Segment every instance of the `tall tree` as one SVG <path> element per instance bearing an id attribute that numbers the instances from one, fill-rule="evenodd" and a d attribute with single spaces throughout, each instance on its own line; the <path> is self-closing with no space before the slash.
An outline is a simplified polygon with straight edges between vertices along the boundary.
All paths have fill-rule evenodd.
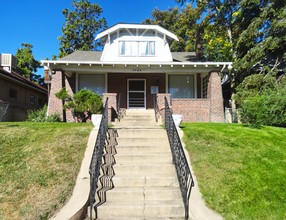
<path id="1" fill-rule="evenodd" d="M 100 30 L 106 28 L 106 19 L 101 17 L 102 9 L 98 4 L 92 3 L 88 0 L 81 0 L 79 1 L 73 0 L 72 5 L 74 8 L 74 12 L 68 9 L 64 9 L 62 12 L 66 20 L 65 26 L 62 29 L 62 36 L 58 37 L 60 42 L 59 57 L 65 56 L 77 50 L 95 50 L 99 44 L 94 41 L 95 34 Z"/>
<path id="2" fill-rule="evenodd" d="M 41 85 L 43 81 L 41 76 L 36 74 L 37 70 L 37 68 L 41 68 L 40 62 L 35 59 L 32 51 L 33 45 L 31 44 L 26 43 L 22 43 L 21 46 L 22 47 L 18 49 L 16 53 L 17 63 L 17 72 L 19 72 L 19 73 L 32 81 L 37 82 Z"/>
<path id="3" fill-rule="evenodd" d="M 159 11 L 161 10 L 155 9 L 152 13 L 152 19 L 147 19 L 142 22 L 148 24 L 154 24 L 159 25 L 172 32 L 176 34 L 179 39 L 179 42 L 175 41 L 170 45 L 170 50 L 176 52 L 180 51 L 184 51 L 188 52 L 191 51 L 195 51 L 196 40 L 197 20 L 200 16 L 200 13 L 190 5 L 186 5 L 186 7 L 179 11 L 178 7 L 164 11 Z"/>
<path id="4" fill-rule="evenodd" d="M 259 72 L 265 74 L 277 74 L 278 71 L 280 75 L 286 67 L 286 14 L 286 8 L 285 1 L 281 0 L 267 0 L 256 2 L 258 1 L 251 0 L 247 1 L 243 0 L 241 3 L 241 16 L 245 16 L 251 11 L 257 11 L 256 15 L 245 29 L 241 33 L 238 39 L 237 46 L 237 58 L 235 61 L 235 65 L 240 73 L 241 73 L 239 81 L 242 81 L 243 78 L 251 74 Z"/>

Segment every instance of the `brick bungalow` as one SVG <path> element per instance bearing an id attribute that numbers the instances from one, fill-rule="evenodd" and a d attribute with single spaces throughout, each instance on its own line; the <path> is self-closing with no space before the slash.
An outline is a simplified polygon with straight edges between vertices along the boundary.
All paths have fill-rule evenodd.
<path id="1" fill-rule="evenodd" d="M 174 34 L 159 26 L 155 25 L 129 24 L 118 24 L 98 34 L 95 40 L 100 40 L 104 44 L 104 48 L 102 52 L 89 51 L 77 51 L 56 61 L 47 60 L 43 60 L 42 64 L 46 69 L 46 74 L 50 74 L 51 78 L 51 89 L 49 99 L 49 104 L 48 113 L 63 112 L 62 102 L 54 96 L 64 86 L 71 95 L 83 88 L 91 89 L 97 93 L 109 98 L 109 105 L 116 110 L 117 100 L 120 95 L 120 107 L 127 109 L 148 109 L 153 108 L 153 95 L 157 95 L 159 109 L 163 109 L 163 100 L 165 96 L 170 100 L 172 108 L 173 114 L 183 114 L 183 121 L 200 122 L 223 122 L 224 118 L 223 99 L 222 94 L 221 77 L 227 69 L 233 63 L 227 62 L 197 62 L 191 61 L 194 57 L 194 53 L 181 52 L 170 52 L 169 43 L 174 40 L 179 40 Z M 67 121 L 73 121 L 71 113 L 67 113 Z"/>
<path id="2" fill-rule="evenodd" d="M 27 119 L 27 110 L 33 110 L 41 108 L 47 103 L 48 95 L 48 90 L 40 85 L 33 82 L 22 76 L 16 72 L 16 59 L 13 55 L 9 54 L 0 54 L 0 111 L 0 117 L 1 121 L 23 121 Z M 4 109 L 6 113 L 1 120 L 1 113 Z M 8 110 L 5 109 L 8 104 Z"/>

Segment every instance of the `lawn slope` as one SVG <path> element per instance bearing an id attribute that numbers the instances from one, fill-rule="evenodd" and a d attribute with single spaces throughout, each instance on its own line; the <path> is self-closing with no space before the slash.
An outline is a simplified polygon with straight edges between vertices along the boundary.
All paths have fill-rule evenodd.
<path id="1" fill-rule="evenodd" d="M 184 132 L 184 140 L 190 156 L 191 162 L 198 180 L 200 189 L 207 204 L 212 208 L 220 213 L 226 219 L 286 219 L 286 133 L 286 129 L 282 128 L 268 127 L 264 127 L 260 129 L 255 129 L 238 124 L 219 124 L 197 123 L 185 123 L 182 128 Z"/>
<path id="2" fill-rule="evenodd" d="M 46 219 L 62 206 L 70 196 L 84 155 L 89 134 L 92 128 L 91 124 L 81 123 L 24 123 L 0 123 L 0 219 Z"/>

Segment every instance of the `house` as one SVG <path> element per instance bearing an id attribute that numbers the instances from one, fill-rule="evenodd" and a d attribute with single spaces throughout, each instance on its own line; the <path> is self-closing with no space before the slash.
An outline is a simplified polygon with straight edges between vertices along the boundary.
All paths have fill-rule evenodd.
<path id="1" fill-rule="evenodd" d="M 42 108 L 47 102 L 48 97 L 48 93 L 47 89 L 27 79 L 16 72 L 16 59 L 13 55 L 9 54 L 0 54 L 0 121 L 22 121 L 26 120 L 27 116 L 27 111 Z M 6 113 L 3 115 L 4 111 Z"/>
<path id="2" fill-rule="evenodd" d="M 55 93 L 64 87 L 72 94 L 81 89 L 85 88 L 93 90 L 97 93 L 109 98 L 110 107 L 116 110 L 117 102 L 120 98 L 120 107 L 127 109 L 146 109 L 153 108 L 153 97 L 156 95 L 160 111 L 164 108 L 164 104 L 163 100 L 165 96 L 171 101 L 173 114 L 183 114 L 183 121 L 210 122 L 224 122 L 224 117 L 223 102 L 221 82 L 221 77 L 227 69 L 233 63 L 227 62 L 197 62 L 191 61 L 195 54 L 183 52 L 171 53 L 169 46 L 170 41 L 178 41 L 178 39 L 174 34 L 163 28 L 157 25 L 129 24 L 118 24 L 98 34 L 95 40 L 101 40 L 104 46 L 103 52 L 87 51 L 77 51 L 56 61 L 47 60 L 43 60 L 42 63 L 51 76 L 51 90 L 49 100 L 49 114 L 56 112 L 61 113 L 63 108 L 62 101 L 55 97 Z M 73 120 L 71 114 L 67 112 L 67 121 Z"/>

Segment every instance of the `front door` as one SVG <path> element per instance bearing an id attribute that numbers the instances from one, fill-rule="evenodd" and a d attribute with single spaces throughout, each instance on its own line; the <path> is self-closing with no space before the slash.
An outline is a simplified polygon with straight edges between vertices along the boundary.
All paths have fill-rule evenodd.
<path id="1" fill-rule="evenodd" d="M 144 79 L 128 79 L 128 88 L 127 90 L 128 108 L 146 108 L 146 80 Z"/>

